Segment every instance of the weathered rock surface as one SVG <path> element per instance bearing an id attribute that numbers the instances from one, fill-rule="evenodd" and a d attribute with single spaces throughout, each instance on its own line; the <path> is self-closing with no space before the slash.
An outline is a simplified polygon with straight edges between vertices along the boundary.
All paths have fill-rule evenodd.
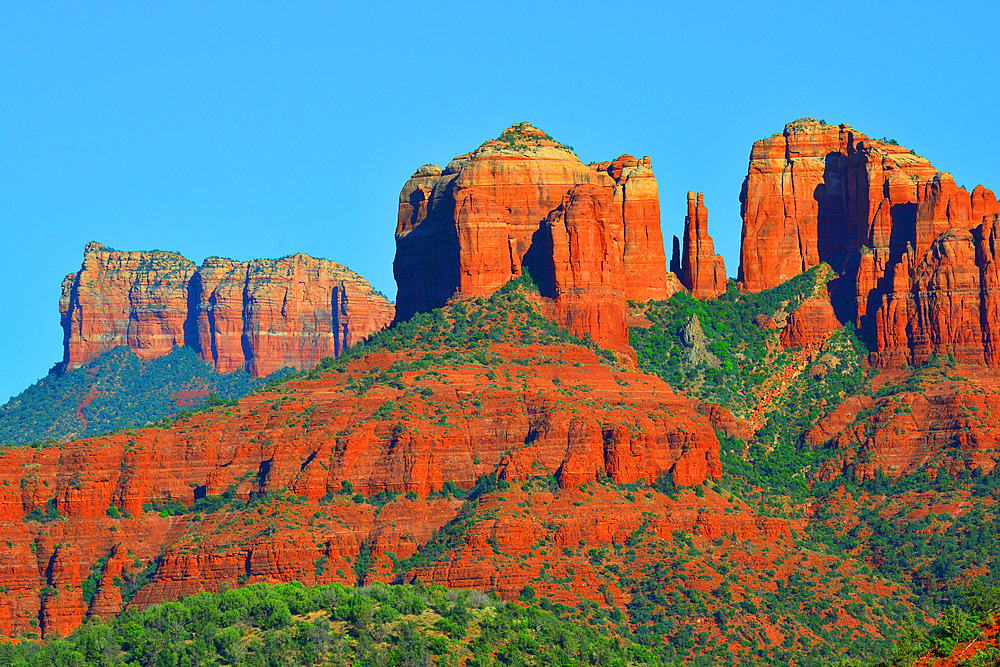
<path id="1" fill-rule="evenodd" d="M 906 243 L 891 231 L 908 216 L 912 225 L 919 183 L 932 179 L 938 171 L 925 159 L 900 146 L 870 138 L 846 125 L 832 126 L 813 119 L 801 119 L 788 124 L 782 133 L 756 142 L 751 151 L 749 168 L 741 196 L 743 227 L 739 280 L 750 292 L 774 287 L 824 261 L 840 274 L 862 246 L 891 248 L 899 251 Z"/>
<path id="2" fill-rule="evenodd" d="M 441 493 L 447 482 L 469 490 L 483 474 L 511 483 L 554 478 L 560 488 L 570 490 L 608 478 L 618 483 L 652 482 L 669 472 L 678 486 L 696 485 L 721 473 L 718 444 L 708 420 L 657 378 L 615 369 L 587 348 L 567 345 L 518 346 L 500 343 L 474 353 L 491 360 L 488 366 L 439 354 L 429 373 L 424 349 L 369 354 L 320 379 L 294 381 L 281 390 L 241 399 L 239 407 L 199 414 L 171 429 L 146 429 L 59 445 L 0 450 L 0 498 L 0 584 L 6 592 L 0 599 L 0 634 L 25 633 L 37 618 L 44 633 L 68 633 L 88 616 L 118 613 L 140 572 L 149 568 L 151 577 L 132 599 L 139 606 L 243 581 L 356 582 L 355 566 L 362 551 L 371 552 L 373 566 L 363 580 L 393 580 L 392 559 L 410 557 L 462 508 L 462 502 Z M 593 513 L 576 512 L 546 521 L 596 544 L 618 540 L 642 523 L 647 505 L 621 506 L 613 525 L 595 531 Z M 463 557 L 477 563 L 475 581 L 500 580 L 493 588 L 513 598 L 521 588 L 483 558 L 494 553 L 491 545 L 470 535 Z M 658 495 L 658 531 L 693 530 L 697 515 Z M 253 505 L 175 516 L 162 510 L 227 492 Z M 507 519 L 482 525 L 519 555 L 530 543 L 529 535 Z M 756 516 L 729 516 L 717 529 L 748 536 L 788 530 L 787 525 L 765 527 Z M 434 569 L 416 572 L 422 578 L 460 587 L 473 574 Z M 25 519 L 33 509 L 44 510 L 48 502 L 63 518 L 46 522 Z M 370 499 L 380 492 L 400 493 L 382 506 L 350 499 L 355 491 Z M 81 583 L 93 571 L 98 590 L 89 604 L 84 600 Z"/>
<path id="3" fill-rule="evenodd" d="M 872 139 L 846 125 L 832 126 L 808 118 L 788 124 L 783 133 L 754 143 L 742 197 L 744 224 L 739 279 L 746 290 L 756 291 L 771 288 L 824 261 L 840 275 L 830 286 L 830 306 L 812 304 L 782 339 L 804 339 L 830 325 L 832 312 L 840 323 L 852 321 L 875 348 L 871 362 L 882 366 L 920 362 L 935 354 L 954 354 L 961 362 L 998 364 L 995 254 L 993 244 L 995 220 L 1000 208 L 993 193 L 979 185 L 970 193 L 956 185 L 949 174 L 937 171 L 927 160 L 890 141 Z"/>
<path id="4" fill-rule="evenodd" d="M 63 281 L 60 308 L 64 337 L 64 361 L 68 368 L 75 368 L 120 345 L 128 345 L 142 358 L 152 358 L 164 355 L 176 346 L 185 344 L 188 315 L 188 285 L 197 270 L 196 264 L 175 253 L 160 251 L 117 252 L 92 241 L 85 248 L 83 264 L 80 271 L 67 275 Z"/>
<path id="5" fill-rule="evenodd" d="M 997 465 L 995 449 L 1000 433 L 995 415 L 1000 411 L 1000 397 L 992 390 L 996 383 L 996 370 L 970 364 L 954 369 L 929 367 L 921 370 L 911 381 L 911 387 L 883 397 L 859 394 L 845 401 L 822 419 L 805 436 L 806 442 L 813 447 L 832 446 L 841 454 L 825 465 L 818 475 L 819 479 L 833 479 L 843 474 L 859 480 L 870 479 L 879 471 L 893 478 L 914 474 L 925 466 L 942 467 L 954 474 L 981 469 L 988 473 Z M 890 369 L 883 379 L 890 386 L 906 377 L 893 377 Z"/>
<path id="6" fill-rule="evenodd" d="M 621 348 L 626 339 L 618 302 L 667 298 L 673 291 L 667 279 L 656 182 L 647 156 L 640 160 L 626 154 L 611 162 L 584 165 L 572 151 L 528 124 L 517 124 L 469 154 L 456 157 L 444 170 L 432 164 L 419 168 L 404 186 L 400 194 L 394 272 L 398 286 L 397 319 L 404 320 L 419 312 L 441 306 L 452 297 L 486 296 L 527 269 L 538 283 L 543 296 L 554 301 L 551 311 L 577 334 L 587 333 L 606 347 Z M 596 312 L 600 305 L 613 303 L 613 312 Z M 584 209 L 601 218 L 583 222 Z M 596 290 L 591 300 L 580 298 L 590 289 Z M 587 241 L 578 235 L 587 227 Z M 572 240 L 576 245 L 572 252 L 566 244 Z"/>
<path id="7" fill-rule="evenodd" d="M 789 314 L 787 322 L 781 332 L 780 339 L 783 346 L 787 348 L 802 347 L 808 347 L 822 342 L 843 325 L 836 316 L 827 288 L 821 288 L 818 292 L 807 299 Z"/>
<path id="8" fill-rule="evenodd" d="M 555 297 L 550 308 L 557 320 L 578 336 L 588 334 L 604 346 L 620 350 L 628 348 L 628 334 L 626 324 L 626 309 L 627 277 L 624 267 L 623 251 L 626 245 L 620 206 L 616 206 L 608 189 L 599 186 L 581 185 L 569 190 L 559 207 L 548 216 L 544 225 L 552 260 L 551 294 Z"/>
<path id="9" fill-rule="evenodd" d="M 255 376 L 265 376 L 283 367 L 312 368 L 321 357 L 334 356 L 360 338 L 385 326 L 393 318 L 394 307 L 359 275 L 334 262 L 299 254 L 278 259 L 240 262 L 210 256 L 200 268 L 176 253 L 157 251 L 120 252 L 92 242 L 86 246 L 82 270 L 65 277 L 60 305 L 64 335 L 64 363 L 68 369 L 76 368 L 118 345 L 129 345 L 140 357 L 148 359 L 168 354 L 175 346 L 188 345 L 223 373 L 244 367 Z"/>
<path id="10" fill-rule="evenodd" d="M 704 204 L 703 194 L 691 191 L 687 192 L 687 216 L 685 220 L 683 253 L 681 263 L 681 282 L 695 298 L 713 298 L 725 292 L 727 287 L 727 280 L 723 257 L 715 253 L 713 241 L 707 232 L 707 209 Z"/>

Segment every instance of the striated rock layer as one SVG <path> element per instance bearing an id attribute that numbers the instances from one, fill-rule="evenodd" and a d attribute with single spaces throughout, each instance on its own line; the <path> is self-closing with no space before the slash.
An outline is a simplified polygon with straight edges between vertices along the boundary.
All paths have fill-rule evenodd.
<path id="1" fill-rule="evenodd" d="M 727 282 L 724 259 L 714 251 L 714 243 L 707 230 L 707 209 L 704 204 L 703 194 L 690 191 L 687 194 L 687 208 L 688 212 L 685 222 L 683 253 L 681 261 L 681 283 L 697 298 L 713 298 L 725 292 L 727 287 Z"/>
<path id="2" fill-rule="evenodd" d="M 578 335 L 588 334 L 604 346 L 622 349 L 628 345 L 624 314 L 626 300 L 666 299 L 675 289 L 667 279 L 656 182 L 647 156 L 640 160 L 626 154 L 611 162 L 586 165 L 569 149 L 524 122 L 507 129 L 498 140 L 488 141 L 471 153 L 454 158 L 444 170 L 432 165 L 421 166 L 400 191 L 394 272 L 398 286 L 397 319 L 406 320 L 415 313 L 438 307 L 453 297 L 486 296 L 528 269 L 544 296 L 552 301 L 547 310 Z"/>
<path id="3" fill-rule="evenodd" d="M 830 287 L 831 303 L 840 322 L 853 321 L 875 349 L 872 361 L 881 366 L 920 362 L 935 354 L 953 354 L 962 362 L 996 364 L 1000 353 L 996 336 L 994 220 L 1000 209 L 994 194 L 980 185 L 970 193 L 957 185 L 949 174 L 937 171 L 927 160 L 890 140 L 874 140 L 846 125 L 832 126 L 810 118 L 787 124 L 783 133 L 755 142 L 741 199 L 744 220 L 739 280 L 750 292 L 771 288 L 824 261 L 840 275 Z"/>
<path id="4" fill-rule="evenodd" d="M 31 631 L 33 621 L 44 635 L 68 633 L 88 617 L 119 613 L 126 601 L 146 605 L 199 591 L 262 581 L 342 582 L 389 581 L 404 574 L 456 586 L 483 585 L 515 598 L 525 581 L 489 564 L 497 542 L 515 557 L 526 556 L 543 524 L 525 519 L 515 497 L 490 496 L 511 512 L 482 522 L 465 538 L 468 567 L 394 571 L 394 561 L 412 556 L 464 508 L 446 489 L 471 488 L 486 477 L 510 485 L 541 484 L 550 495 L 560 489 L 569 494 L 564 504 L 589 496 L 578 489 L 589 484 L 607 497 L 601 483 L 653 483 L 667 473 L 678 487 L 700 484 L 721 474 L 718 442 L 708 420 L 657 378 L 618 369 L 583 346 L 500 343 L 467 351 L 426 347 L 370 353 L 318 379 L 295 381 L 278 390 L 242 399 L 238 407 L 195 415 L 171 429 L 152 428 L 46 447 L 0 449 L 0 494 L 0 635 Z M 601 503 L 548 518 L 543 530 L 583 536 L 595 546 L 622 541 L 648 519 L 666 537 L 707 520 L 718 531 L 749 538 L 789 530 L 745 514 L 704 516 L 684 503 L 658 495 L 644 504 L 624 503 L 608 518 Z M 183 514 L 183 506 L 228 493 L 229 505 L 208 505 Z M 476 318 L 484 339 L 492 324 Z M 358 570 L 363 555 L 370 558 L 371 570 Z M 46 522 L 41 512 L 57 512 L 60 518 Z M 84 597 L 89 576 L 92 596 Z"/>
<path id="5" fill-rule="evenodd" d="M 210 256 L 201 267 L 175 253 L 159 251 L 120 252 L 92 242 L 86 246 L 82 269 L 64 278 L 60 306 L 64 336 L 64 362 L 67 369 L 76 368 L 119 345 L 128 345 L 142 358 L 149 359 L 168 354 L 175 346 L 188 345 L 223 373 L 244 367 L 258 378 L 285 367 L 310 369 L 323 357 L 336 355 L 356 341 L 390 323 L 394 314 L 394 306 L 356 273 L 332 261 L 298 254 L 278 259 L 258 259 L 246 263 Z"/>

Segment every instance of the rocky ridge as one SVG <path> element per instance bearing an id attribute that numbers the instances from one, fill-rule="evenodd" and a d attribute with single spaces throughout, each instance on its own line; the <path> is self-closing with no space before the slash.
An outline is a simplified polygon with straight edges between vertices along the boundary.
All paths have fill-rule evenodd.
<path id="1" fill-rule="evenodd" d="M 393 580 L 393 561 L 418 553 L 437 530 L 454 519 L 462 505 L 446 489 L 472 489 L 483 476 L 508 485 L 548 479 L 567 491 L 605 479 L 616 484 L 652 483 L 667 473 L 678 487 L 697 485 L 720 474 L 718 445 L 706 419 L 660 380 L 614 366 L 585 347 L 549 338 L 527 299 L 500 293 L 483 307 L 400 327 L 378 347 L 337 364 L 334 372 L 292 382 L 278 390 L 241 399 L 239 407 L 199 414 L 171 429 L 151 428 L 42 448 L 13 448 L 0 451 L 0 478 L 21 482 L 0 487 L 0 575 L 5 594 L 0 607 L 0 633 L 29 632 L 33 618 L 44 634 L 69 632 L 89 615 L 117 613 L 129 598 L 142 605 L 188 593 L 251 581 L 353 581 L 359 553 L 373 560 L 362 580 Z M 484 523 L 467 539 L 474 556 L 496 539 L 517 553 L 543 534 L 539 524 L 511 519 Z M 463 567 L 416 569 L 408 573 L 457 587 L 493 585 L 496 570 L 473 559 Z M 563 529 L 598 543 L 635 529 L 642 517 L 625 515 L 596 527 L 590 514 L 580 513 Z M 763 523 L 756 518 L 717 518 L 718 530 L 757 535 Z M 198 500 L 221 498 L 226 493 L 250 506 L 239 511 L 198 510 Z M 522 574 L 495 585 L 508 596 L 517 596 L 533 565 Z M 671 517 L 668 500 L 663 529 L 668 532 L 695 520 L 686 514 Z M 498 323 L 505 328 L 504 340 L 494 343 L 488 334 Z M 441 345 L 458 335 L 472 345 Z M 183 509 L 208 512 L 204 521 Z M 259 507 L 267 520 L 255 525 Z"/>
<path id="2" fill-rule="evenodd" d="M 392 321 L 394 306 L 357 274 L 335 262 L 299 254 L 273 260 L 263 259 L 242 262 L 210 256 L 200 268 L 177 253 L 161 251 L 121 252 L 93 242 L 86 245 L 82 269 L 64 278 L 60 308 L 64 337 L 64 368 L 74 369 L 119 345 L 127 345 L 145 360 L 165 355 L 178 346 L 189 345 L 222 373 L 244 368 L 258 378 L 283 368 L 310 369 L 324 356 L 335 356 L 355 342 Z"/>

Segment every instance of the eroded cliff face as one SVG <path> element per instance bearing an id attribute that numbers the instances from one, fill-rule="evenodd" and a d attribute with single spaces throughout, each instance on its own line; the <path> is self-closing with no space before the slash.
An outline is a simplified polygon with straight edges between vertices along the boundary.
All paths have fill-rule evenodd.
<path id="1" fill-rule="evenodd" d="M 994 256 L 990 240 L 994 215 L 1000 211 L 995 195 L 981 185 L 969 193 L 919 155 L 893 142 L 874 140 L 846 125 L 831 126 L 810 118 L 787 124 L 783 133 L 755 142 L 741 198 L 744 223 L 739 280 L 750 292 L 771 288 L 820 263 L 827 262 L 840 277 L 830 285 L 831 300 L 839 322 L 853 321 L 874 347 L 873 362 L 881 366 L 921 362 L 933 354 L 955 354 L 960 361 L 996 364 L 997 355 L 993 313 Z"/>
<path id="2" fill-rule="evenodd" d="M 706 521 L 723 533 L 763 539 L 776 531 L 787 535 L 788 524 L 732 511 L 701 514 L 661 495 L 646 504 L 627 503 L 600 489 L 600 481 L 651 483 L 668 473 L 679 487 L 699 484 L 722 473 L 717 442 L 708 420 L 659 379 L 615 367 L 584 347 L 563 344 L 489 343 L 465 350 L 427 334 L 409 349 L 371 352 L 318 379 L 296 381 L 279 390 L 242 399 L 238 407 L 197 415 L 169 429 L 150 428 L 60 445 L 0 450 L 0 477 L 14 482 L 0 488 L 0 587 L 0 634 L 25 633 L 36 619 L 44 635 L 69 632 L 90 615 L 116 614 L 129 598 L 141 606 L 199 591 L 259 581 L 345 582 L 395 579 L 393 561 L 411 556 L 462 510 L 462 502 L 442 492 L 448 483 L 470 490 L 483 475 L 514 485 L 556 482 L 566 493 L 559 505 L 587 496 L 578 487 L 589 484 L 621 504 L 610 521 L 593 511 L 523 517 L 511 498 L 492 497 L 505 511 L 476 525 L 455 567 L 408 570 L 405 574 L 457 586 L 495 584 L 495 589 L 512 598 L 542 564 L 521 561 L 519 575 L 508 580 L 491 561 L 498 540 L 514 560 L 529 553 L 535 532 L 567 532 L 596 546 L 622 540 L 648 517 L 666 537 Z M 252 505 L 170 515 L 173 509 L 228 492 Z M 492 313 L 454 319 L 455 328 L 481 328 L 486 342 Z M 529 302 L 518 301 L 506 336 L 524 334 L 518 321 Z M 29 513 L 49 507 L 62 518 L 47 522 L 29 519 Z M 372 570 L 355 574 L 361 553 L 371 554 Z M 81 582 L 91 576 L 97 592 L 87 601 Z M 383 505 L 370 500 L 380 492 L 393 493 Z"/>
<path id="3" fill-rule="evenodd" d="M 391 322 L 395 308 L 359 275 L 332 261 L 299 254 L 273 260 L 264 259 L 240 262 L 210 256 L 201 267 L 175 253 L 158 251 L 120 252 L 92 242 L 86 246 L 82 269 L 64 279 L 60 306 L 64 336 L 64 361 L 68 369 L 76 368 L 119 345 L 127 345 L 146 360 L 167 354 L 176 346 L 188 344 L 222 373 L 244 368 L 259 378 L 285 367 L 304 369 L 313 367 L 322 357 L 334 356 L 361 338 Z"/>
<path id="4" fill-rule="evenodd" d="M 619 349 L 627 346 L 623 313 L 626 300 L 666 299 L 676 288 L 667 278 L 656 183 L 648 158 L 637 159 L 626 154 L 611 162 L 584 165 L 572 151 L 528 124 L 517 124 L 469 154 L 457 157 L 443 170 L 430 164 L 420 168 L 404 186 L 400 196 L 394 272 L 398 286 L 397 320 L 443 305 L 451 297 L 486 296 L 522 273 L 524 266 L 533 275 L 557 320 L 578 335 L 588 334 L 603 345 Z"/>
<path id="5" fill-rule="evenodd" d="M 687 194 L 687 215 L 685 221 L 683 250 L 680 279 L 683 285 L 697 298 L 714 298 L 727 290 L 727 280 L 724 259 L 714 251 L 714 243 L 707 230 L 708 213 L 703 198 L 703 194 L 690 191 Z"/>
<path id="6" fill-rule="evenodd" d="M 188 285 L 198 269 L 195 264 L 176 253 L 160 251 L 121 252 L 108 250 L 100 244 L 91 242 L 85 248 L 81 271 L 67 275 L 63 281 L 60 308 L 64 337 L 64 360 L 68 368 L 75 368 L 119 345 L 128 345 L 142 358 L 150 359 L 167 354 L 176 346 L 185 344 L 189 305 L 188 300 Z"/>

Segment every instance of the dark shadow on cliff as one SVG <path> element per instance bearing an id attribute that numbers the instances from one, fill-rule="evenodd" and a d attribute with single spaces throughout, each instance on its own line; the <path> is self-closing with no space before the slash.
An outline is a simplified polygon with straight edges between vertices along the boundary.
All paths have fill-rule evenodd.
<path id="1" fill-rule="evenodd" d="M 850 149 L 848 156 L 838 152 L 830 152 L 825 156 L 823 180 L 814 190 L 813 196 L 817 204 L 817 251 L 819 261 L 828 263 L 839 277 L 827 283 L 835 315 L 841 324 L 854 321 L 856 314 L 856 299 L 855 288 L 858 268 L 859 228 L 860 221 L 868 219 L 868 193 L 869 183 L 865 166 L 868 160 L 862 155 Z M 849 192 L 856 192 L 857 201 L 850 201 Z"/>
<path id="2" fill-rule="evenodd" d="M 405 321 L 417 313 L 441 307 L 452 297 L 459 286 L 460 272 L 460 253 L 454 196 L 454 181 L 447 186 L 443 195 L 432 200 L 424 200 L 420 192 L 411 193 L 410 202 L 413 212 L 410 222 L 410 229 L 404 236 L 396 238 L 396 253 L 393 263 L 393 273 L 398 288 L 395 321 Z M 425 219 L 418 222 L 420 209 L 427 206 Z"/>
<path id="3" fill-rule="evenodd" d="M 848 213 L 847 191 L 845 185 L 848 167 L 848 158 L 838 152 L 830 152 L 825 159 L 823 182 L 816 186 L 813 195 L 817 203 L 817 248 L 819 261 L 828 263 L 840 276 L 845 273 L 848 248 L 857 248 L 857 232 L 851 223 Z"/>
<path id="4" fill-rule="evenodd" d="M 192 348 L 200 353 L 199 320 L 202 289 L 201 273 L 195 272 L 188 282 L 187 289 L 187 311 L 183 327 L 183 336 L 184 344 Z"/>
<path id="5" fill-rule="evenodd" d="M 891 206 L 890 211 L 891 228 L 889 242 L 889 253 L 887 265 L 883 274 L 876 277 L 875 286 L 868 294 L 866 310 L 860 318 L 860 336 L 872 350 L 877 347 L 877 314 L 882 305 L 882 295 L 893 293 L 893 277 L 895 270 L 909 246 L 915 243 L 916 223 L 918 204 L 910 202 Z M 888 200 L 888 193 L 884 193 L 884 202 Z"/>
<path id="6" fill-rule="evenodd" d="M 740 207 L 740 219 L 744 221 L 741 232 L 740 245 L 740 261 L 737 270 L 737 282 L 741 284 L 745 283 L 743 249 L 746 245 L 747 221 L 747 207 L 749 178 L 749 174 L 743 178 L 739 197 Z M 679 241 L 675 235 L 674 239 L 677 244 L 677 266 L 679 270 L 680 264 L 680 256 Z M 679 272 L 674 272 L 679 276 Z"/>
<path id="7" fill-rule="evenodd" d="M 546 222 L 542 221 L 532 235 L 530 245 L 521 262 L 522 267 L 526 268 L 539 290 L 541 296 L 548 298 L 555 298 L 555 274 L 553 262 L 553 242 L 551 234 L 551 229 Z"/>

